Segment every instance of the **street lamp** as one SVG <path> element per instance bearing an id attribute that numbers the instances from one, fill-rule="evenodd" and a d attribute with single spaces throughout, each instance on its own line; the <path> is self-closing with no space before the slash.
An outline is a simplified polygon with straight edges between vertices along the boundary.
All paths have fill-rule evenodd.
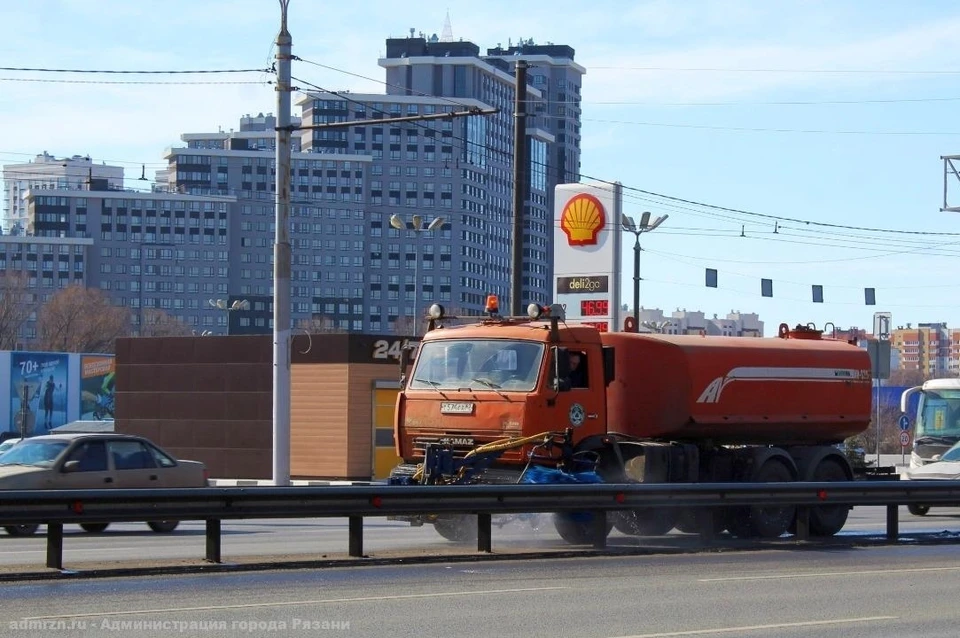
<path id="1" fill-rule="evenodd" d="M 639 329 L 640 324 L 639 317 L 639 296 L 640 278 L 639 269 L 640 253 L 641 249 L 640 244 L 640 235 L 644 233 L 653 231 L 667 219 L 668 215 L 659 216 L 651 225 L 650 220 L 651 214 L 648 210 L 642 213 L 639 223 L 635 223 L 633 219 L 625 214 L 621 214 L 621 224 L 624 230 L 634 234 L 636 239 L 634 247 L 634 297 L 633 301 L 634 307 L 634 317 L 635 329 Z"/>
<path id="2" fill-rule="evenodd" d="M 434 218 L 424 229 L 423 222 L 423 217 L 418 214 L 413 214 L 411 224 L 408 225 L 398 214 L 393 214 L 390 218 L 390 225 L 397 230 L 412 230 L 417 233 L 423 232 L 427 232 L 439 229 L 445 221 L 442 216 Z M 414 282 L 414 336 L 418 336 L 419 332 L 419 323 L 417 319 L 417 310 L 419 302 L 419 254 L 418 245 L 415 241 L 414 246 L 415 261 Z"/>

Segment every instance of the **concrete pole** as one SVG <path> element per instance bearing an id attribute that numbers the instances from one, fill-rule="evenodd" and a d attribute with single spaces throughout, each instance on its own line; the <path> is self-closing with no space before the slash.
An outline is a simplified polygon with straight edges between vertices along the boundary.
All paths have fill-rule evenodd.
<path id="1" fill-rule="evenodd" d="M 522 294 L 523 264 L 523 243 L 524 207 L 526 192 L 526 159 L 525 155 L 526 129 L 527 75 L 528 63 L 523 59 L 516 61 L 515 117 L 513 170 L 514 184 L 512 255 L 511 274 L 511 294 L 510 315 L 520 315 L 523 302 Z"/>
<path id="2" fill-rule="evenodd" d="M 287 12 L 290 0 L 279 0 L 281 7 L 281 26 L 276 41 L 277 103 L 276 154 L 276 191 L 273 314 L 274 318 L 273 385 L 273 483 L 277 486 L 290 485 L 290 364 L 291 306 L 290 296 L 291 274 L 291 251 L 289 233 L 291 170 L 291 73 L 292 39 L 287 29 Z"/>

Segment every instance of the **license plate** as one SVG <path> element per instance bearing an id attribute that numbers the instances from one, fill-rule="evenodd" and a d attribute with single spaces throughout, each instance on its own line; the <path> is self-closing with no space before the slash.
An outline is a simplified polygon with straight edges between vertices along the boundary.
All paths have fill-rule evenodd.
<path id="1" fill-rule="evenodd" d="M 456 414 L 465 415 L 473 414 L 474 404 L 470 402 L 442 402 L 440 410 L 442 414 Z"/>

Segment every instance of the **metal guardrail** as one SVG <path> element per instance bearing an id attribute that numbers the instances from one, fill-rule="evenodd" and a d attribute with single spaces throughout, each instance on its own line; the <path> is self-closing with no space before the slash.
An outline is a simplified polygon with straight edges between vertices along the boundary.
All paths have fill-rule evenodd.
<path id="1" fill-rule="evenodd" d="M 204 520 L 206 524 L 206 561 L 221 563 L 221 521 L 235 519 L 278 518 L 349 518 L 349 556 L 363 556 L 363 518 L 409 514 L 476 514 L 478 521 L 478 551 L 491 552 L 491 516 L 496 514 L 588 511 L 598 513 L 639 508 L 666 507 L 696 508 L 701 530 L 701 541 L 708 544 L 714 539 L 712 520 L 717 507 L 789 505 L 797 507 L 797 539 L 809 538 L 809 508 L 825 505 L 883 505 L 887 507 L 887 540 L 896 541 L 899 534 L 898 505 L 960 505 L 960 481 L 858 481 L 846 482 L 737 483 L 705 484 L 570 484 L 548 485 L 364 486 L 203 488 L 153 489 L 37 490 L 0 491 L 0 527 L 21 524 L 45 524 L 47 528 L 46 567 L 63 569 L 63 524 L 164 521 Z M 606 516 L 593 517 L 602 534 L 596 534 L 595 548 L 605 547 Z"/>

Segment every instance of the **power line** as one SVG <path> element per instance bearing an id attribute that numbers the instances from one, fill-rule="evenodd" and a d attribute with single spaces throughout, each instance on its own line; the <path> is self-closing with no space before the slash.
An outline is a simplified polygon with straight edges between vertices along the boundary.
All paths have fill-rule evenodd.
<path id="1" fill-rule="evenodd" d="M 248 69 L 219 69 L 197 70 L 112 70 L 77 69 L 36 68 L 22 67 L 0 67 L 0 71 L 51 73 L 107 74 L 225 74 L 248 73 L 273 73 L 272 69 L 268 68 Z"/>
<path id="2" fill-rule="evenodd" d="M 809 129 L 774 128 L 726 126 L 691 124 L 634 121 L 582 118 L 582 122 L 589 122 L 654 127 L 743 132 L 764 132 L 843 135 L 875 135 L 906 136 L 951 136 L 960 135 L 960 132 L 942 131 L 885 131 L 851 130 Z M 555 119 L 565 116 L 540 115 L 540 117 Z"/>
<path id="3" fill-rule="evenodd" d="M 466 109 L 468 107 L 462 103 L 445 96 L 438 96 L 423 92 L 413 90 L 408 87 L 394 84 L 345 70 L 298 57 L 293 55 L 293 59 L 301 62 L 361 79 L 384 85 L 389 88 L 395 88 L 414 93 L 422 97 L 429 97 L 443 100 Z"/>
<path id="4" fill-rule="evenodd" d="M 828 69 L 752 68 L 695 67 L 634 66 L 596 66 L 590 65 L 589 69 L 606 70 L 638 71 L 679 72 L 741 73 L 779 73 L 802 74 L 870 74 L 893 75 L 960 75 L 960 70 L 910 70 L 856 69 Z"/>
<path id="5" fill-rule="evenodd" d="M 880 233 L 886 233 L 908 235 L 935 236 L 953 236 L 960 237 L 960 233 L 937 232 L 931 231 L 915 231 L 846 225 L 815 221 L 748 211 L 743 209 L 731 208 L 658 193 L 623 184 L 623 189 L 671 201 L 684 203 L 705 208 L 772 220 L 786 221 L 813 226 Z M 598 182 L 614 185 L 615 182 L 582 174 L 581 177 Z"/>
<path id="6" fill-rule="evenodd" d="M 119 81 L 97 80 L 77 80 L 55 79 L 27 78 L 0 77 L 0 81 L 7 82 L 48 83 L 79 84 L 104 85 L 235 85 L 272 84 L 272 81 Z"/>

